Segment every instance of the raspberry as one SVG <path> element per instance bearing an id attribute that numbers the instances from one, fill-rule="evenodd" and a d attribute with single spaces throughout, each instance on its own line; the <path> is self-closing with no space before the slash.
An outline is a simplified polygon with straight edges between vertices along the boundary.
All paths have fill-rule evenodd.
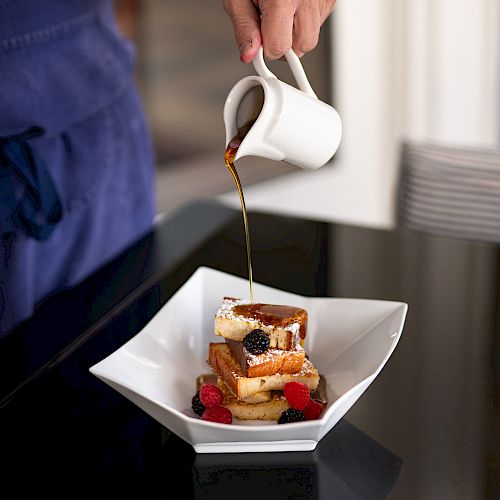
<path id="1" fill-rule="evenodd" d="M 288 409 L 284 411 L 283 411 L 278 421 L 278 424 L 283 424 L 296 422 L 305 421 L 306 419 L 303 412 L 299 410 L 293 409 Z"/>
<path id="2" fill-rule="evenodd" d="M 257 355 L 261 354 L 265 352 L 269 349 L 270 341 L 269 337 L 263 330 L 259 329 L 255 329 L 248 333 L 245 337 L 243 341 L 244 347 L 252 354 Z"/>
<path id="3" fill-rule="evenodd" d="M 309 389 L 306 384 L 299 382 L 289 382 L 284 385 L 284 394 L 291 408 L 298 410 L 304 410 L 310 402 L 310 393 Z"/>
<path id="4" fill-rule="evenodd" d="M 216 386 L 212 384 L 202 384 L 200 391 L 200 397 L 199 395 L 201 401 L 205 407 L 214 406 L 220 406 L 223 401 L 223 395 L 221 390 Z"/>
<path id="5" fill-rule="evenodd" d="M 311 399 L 307 407 L 303 411 L 305 416 L 307 420 L 317 420 L 323 410 L 323 405 L 319 402 L 313 399 Z"/>
<path id="6" fill-rule="evenodd" d="M 192 408 L 195 413 L 200 416 L 202 415 L 205 410 L 205 407 L 201 401 L 199 395 L 199 390 L 192 399 Z"/>
<path id="7" fill-rule="evenodd" d="M 221 423 L 228 424 L 232 424 L 232 415 L 231 411 L 221 406 L 211 406 L 206 408 L 206 409 L 202 415 L 202 419 L 208 421 Z"/>

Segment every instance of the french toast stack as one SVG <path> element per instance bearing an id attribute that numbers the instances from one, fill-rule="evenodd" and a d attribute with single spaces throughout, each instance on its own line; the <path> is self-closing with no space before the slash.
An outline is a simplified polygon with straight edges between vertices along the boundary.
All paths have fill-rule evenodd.
<path id="1" fill-rule="evenodd" d="M 221 390 L 224 398 L 222 406 L 231 411 L 233 417 L 243 420 L 279 420 L 283 413 L 290 408 L 289 403 L 283 392 L 285 385 L 290 382 L 298 382 L 306 385 L 311 393 L 318 387 L 320 377 L 317 370 L 306 355 L 303 345 L 307 330 L 308 312 L 301 308 L 282 305 L 262 304 L 250 304 L 248 300 L 225 297 L 215 315 L 215 334 L 224 338 L 225 342 L 209 343 L 208 362 L 217 377 L 217 385 Z"/>

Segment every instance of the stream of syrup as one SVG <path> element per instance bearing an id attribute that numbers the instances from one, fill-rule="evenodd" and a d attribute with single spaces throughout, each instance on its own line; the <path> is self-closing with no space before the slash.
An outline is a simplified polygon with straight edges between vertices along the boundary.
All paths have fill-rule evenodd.
<path id="1" fill-rule="evenodd" d="M 239 131 L 229 143 L 226 149 L 224 157 L 226 166 L 233 176 L 238 191 L 242 209 L 244 227 L 246 244 L 248 269 L 248 273 L 250 293 L 250 301 L 252 305 L 254 303 L 253 290 L 252 260 L 251 255 L 250 238 L 248 221 L 246 207 L 241 183 L 236 169 L 234 165 L 234 161 L 239 147 L 244 137 L 254 122 L 250 122 L 239 130 Z"/>

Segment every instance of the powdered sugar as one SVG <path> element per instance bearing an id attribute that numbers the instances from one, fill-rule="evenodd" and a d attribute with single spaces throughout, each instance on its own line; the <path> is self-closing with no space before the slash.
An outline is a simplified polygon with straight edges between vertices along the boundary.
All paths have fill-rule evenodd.
<path id="1" fill-rule="evenodd" d="M 243 322 L 256 327 L 263 326 L 271 328 L 278 331 L 288 331 L 292 333 L 292 345 L 298 344 L 300 339 L 300 331 L 301 325 L 297 322 L 282 326 L 283 325 L 268 325 L 256 319 L 243 316 L 234 313 L 234 307 L 241 305 L 247 305 L 251 302 L 247 299 L 238 299 L 225 296 L 219 308 L 216 313 L 216 318 L 222 318 L 234 321 Z"/>
<path id="2" fill-rule="evenodd" d="M 236 316 L 234 313 L 233 308 L 238 305 L 250 304 L 250 301 L 246 299 L 236 299 L 225 297 L 216 313 L 216 317 L 235 320 L 244 321 L 248 322 L 248 319 L 241 316 Z"/>
<path id="3" fill-rule="evenodd" d="M 293 353 L 302 352 L 303 348 L 298 343 L 292 350 L 288 351 L 277 349 L 272 348 L 264 353 L 257 355 L 251 353 L 243 346 L 243 353 L 246 359 L 249 366 L 255 366 L 272 361 L 273 361 L 273 358 L 285 356 L 289 353 Z"/>
<path id="4" fill-rule="evenodd" d="M 281 378 L 288 379 L 292 380 L 301 377 L 317 376 L 318 372 L 309 359 L 305 358 L 303 362 L 302 368 L 299 372 L 292 374 L 283 374 L 277 373 L 272 375 L 260 377 L 254 377 L 257 378 L 265 379 L 268 378 Z M 240 370 L 231 368 L 230 371 L 235 379 L 243 379 L 247 378 Z"/>
<path id="5" fill-rule="evenodd" d="M 281 358 L 283 354 L 283 350 L 273 349 L 269 349 L 264 353 L 256 355 L 251 353 L 245 348 L 243 348 L 243 353 L 246 359 L 249 366 L 255 366 L 272 361 L 272 359 L 277 357 Z"/>

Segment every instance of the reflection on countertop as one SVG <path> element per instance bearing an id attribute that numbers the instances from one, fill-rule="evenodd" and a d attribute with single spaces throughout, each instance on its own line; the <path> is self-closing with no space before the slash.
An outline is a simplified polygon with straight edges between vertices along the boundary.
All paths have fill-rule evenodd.
<path id="1" fill-rule="evenodd" d="M 195 454 L 190 445 L 166 430 L 164 448 L 156 466 L 157 474 L 149 478 L 151 488 L 160 487 L 163 479 L 162 470 L 168 469 L 177 482 L 168 486 L 170 492 L 176 492 L 172 498 L 215 500 L 227 498 L 236 498 L 240 500 L 261 498 L 326 499 L 357 499 L 361 498 L 380 499 L 387 498 L 398 480 L 403 464 L 400 458 L 351 424 L 343 418 L 320 442 L 313 452 L 218 454 Z"/>

